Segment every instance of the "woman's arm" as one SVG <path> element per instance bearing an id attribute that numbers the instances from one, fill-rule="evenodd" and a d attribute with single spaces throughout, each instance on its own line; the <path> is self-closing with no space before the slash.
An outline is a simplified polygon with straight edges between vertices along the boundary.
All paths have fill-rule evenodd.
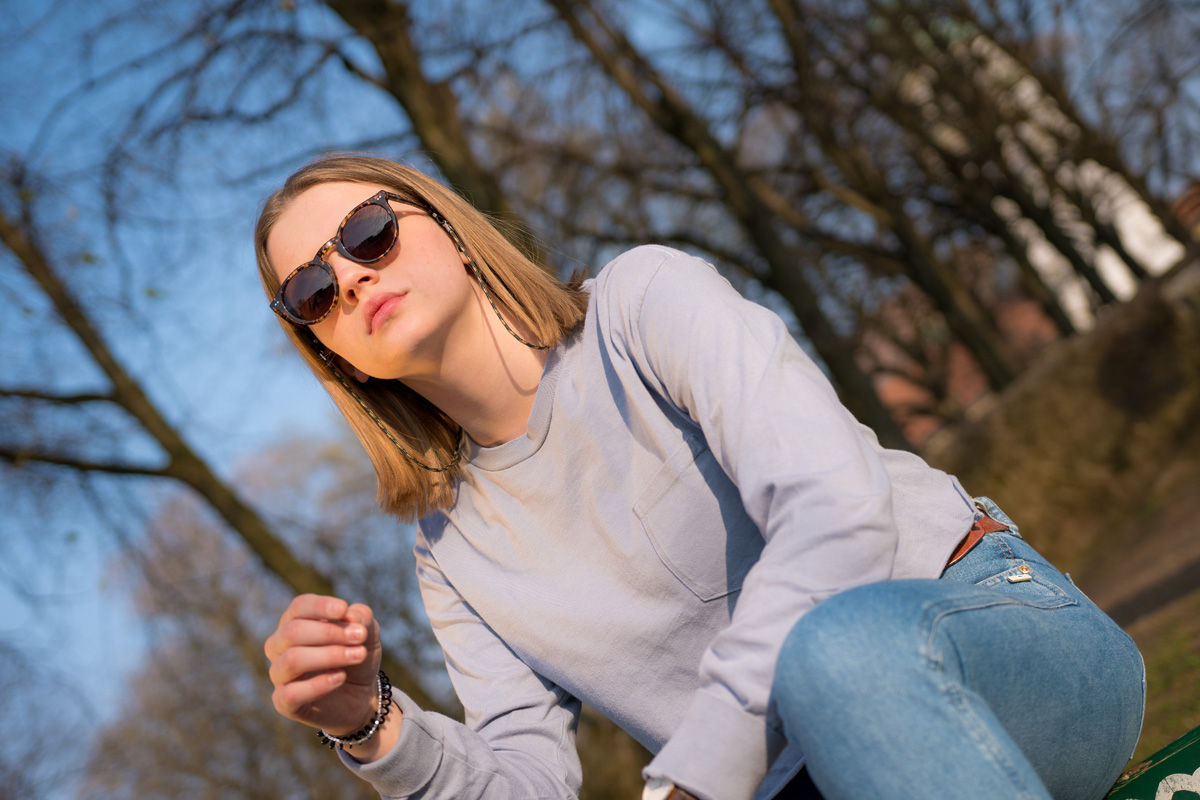
<path id="1" fill-rule="evenodd" d="M 466 724 L 421 709 L 402 693 L 395 693 L 404 723 L 399 726 L 393 748 L 368 763 L 357 763 L 358 752 L 342 759 L 359 776 L 371 782 L 384 798 L 419 796 L 426 800 L 511 800 L 546 797 L 576 798 L 581 782 L 581 770 L 575 748 L 575 732 L 580 702 L 527 667 L 456 592 L 420 538 L 417 547 L 418 575 L 427 612 L 444 651 L 450 676 L 466 711 Z"/>
<path id="2" fill-rule="evenodd" d="M 850 587 L 890 578 L 897 540 L 889 480 L 871 434 L 848 414 L 820 369 L 802 351 L 777 315 L 741 297 L 710 265 L 679 252 L 656 247 L 663 257 L 656 269 L 644 264 L 622 276 L 618 262 L 603 295 L 611 318 L 622 318 L 624 347 L 648 386 L 696 421 L 718 463 L 737 486 L 744 507 L 765 538 L 763 553 L 744 581 L 731 624 L 712 643 L 699 665 L 701 685 L 683 722 L 646 772 L 650 776 L 670 779 L 701 796 L 722 800 L 749 799 L 785 740 L 766 720 L 775 659 L 784 636 L 804 612 L 821 600 Z"/>

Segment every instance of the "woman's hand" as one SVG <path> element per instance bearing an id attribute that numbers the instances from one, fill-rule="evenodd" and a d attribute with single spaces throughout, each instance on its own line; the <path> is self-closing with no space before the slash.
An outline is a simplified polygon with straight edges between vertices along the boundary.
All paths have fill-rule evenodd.
<path id="1" fill-rule="evenodd" d="M 381 659 L 379 628 L 369 607 L 362 604 L 351 605 L 339 598 L 307 594 L 296 597 L 283 614 L 276 630 L 266 641 L 264 650 L 271 663 L 269 674 L 274 687 L 272 698 L 276 710 L 285 717 L 325 731 L 334 736 L 345 736 L 357 731 L 370 722 L 376 712 L 377 676 Z"/>

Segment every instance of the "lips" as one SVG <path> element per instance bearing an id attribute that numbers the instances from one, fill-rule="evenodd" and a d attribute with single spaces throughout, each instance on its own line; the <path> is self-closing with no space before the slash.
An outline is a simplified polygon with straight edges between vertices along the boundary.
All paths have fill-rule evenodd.
<path id="1" fill-rule="evenodd" d="M 377 326 L 382 323 L 405 295 L 401 293 L 389 293 L 385 292 L 371 297 L 367 302 L 364 311 L 368 329 L 368 333 L 373 333 Z"/>

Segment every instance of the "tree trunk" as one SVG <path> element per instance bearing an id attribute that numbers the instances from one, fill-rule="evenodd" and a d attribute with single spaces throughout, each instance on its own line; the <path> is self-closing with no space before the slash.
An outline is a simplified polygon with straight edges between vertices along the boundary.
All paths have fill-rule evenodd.
<path id="1" fill-rule="evenodd" d="M 659 128 L 691 151 L 723 194 L 724 201 L 768 265 L 770 276 L 766 282 L 778 291 L 792 307 L 804 331 L 841 390 L 844 403 L 859 420 L 873 429 L 885 447 L 911 449 L 897 423 L 880 401 L 872 383 L 858 365 L 851 350 L 834 329 L 818 305 L 816 292 L 804 277 L 796 254 L 787 246 L 772 225 L 772 217 L 764 200 L 755 192 L 752 181 L 737 165 L 733 154 L 718 142 L 705 123 L 620 33 L 611 29 L 591 5 L 559 0 L 548 0 L 579 42 L 584 45 L 609 76 Z M 577 15 L 580 8 L 587 9 L 600 33 L 593 33 Z"/>
<path id="2" fill-rule="evenodd" d="M 91 322 L 86 313 L 55 274 L 43 252 L 29 234 L 29 223 L 19 226 L 6 215 L 0 213 L 0 240 L 52 303 L 59 317 L 70 327 L 96 364 L 112 384 L 111 400 L 129 413 L 166 453 L 169 462 L 157 474 L 180 481 L 202 496 L 265 566 L 296 593 L 334 594 L 334 587 L 328 578 L 296 557 L 288 546 L 272 532 L 257 513 L 195 453 L 149 398 L 142 386 L 122 367 Z M 385 669 L 395 684 L 425 708 L 440 708 L 409 669 L 385 655 Z M 24 453 L 26 460 L 39 460 L 36 453 Z"/>
<path id="3" fill-rule="evenodd" d="M 448 83 L 430 81 L 422 68 L 419 53 L 412 39 L 409 12 L 406 3 L 381 0 L 329 0 L 328 6 L 373 46 L 385 70 L 385 88 L 403 107 L 424 149 L 452 186 L 469 199 L 475 207 L 486 213 L 511 217 L 513 213 L 497 181 L 474 157 L 458 108 L 457 99 Z"/>
<path id="4" fill-rule="evenodd" d="M 933 302 L 958 340 L 971 352 L 994 388 L 1002 388 L 1014 378 L 1018 370 L 1015 358 L 986 313 L 948 265 L 936 257 L 931 246 L 901 203 L 890 191 L 878 166 L 861 146 L 847 147 L 837 136 L 831 124 L 833 117 L 825 103 L 816 102 L 806 94 L 794 101 L 793 106 L 821 147 L 825 157 L 837 166 L 852 193 L 865 199 L 876 210 L 877 224 L 890 230 L 901 243 L 905 251 L 908 271 L 914 282 Z M 798 9 L 785 0 L 771 0 L 770 4 L 779 21 L 791 54 L 797 87 L 803 90 L 812 86 L 811 51 Z M 836 99 L 828 97 L 828 103 L 835 103 Z"/>

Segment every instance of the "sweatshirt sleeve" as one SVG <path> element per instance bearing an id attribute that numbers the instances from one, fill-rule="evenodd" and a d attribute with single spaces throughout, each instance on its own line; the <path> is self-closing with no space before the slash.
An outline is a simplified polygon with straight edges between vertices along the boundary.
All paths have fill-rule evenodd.
<path id="1" fill-rule="evenodd" d="M 783 639 L 803 614 L 821 600 L 845 589 L 890 578 L 898 538 L 888 478 L 873 435 L 843 408 L 826 376 L 800 348 L 776 313 L 743 298 L 706 262 L 666 248 L 652 248 L 662 256 L 656 268 L 647 266 L 642 252 L 639 267 L 621 276 L 619 263 L 612 278 L 613 306 L 625 309 L 624 344 L 646 383 L 699 425 L 713 454 L 737 488 L 745 509 L 765 538 L 762 554 L 744 581 L 730 625 L 713 640 L 699 663 L 700 686 L 681 724 L 646 770 L 646 777 L 670 779 L 706 800 L 749 800 L 785 741 L 768 713 L 775 661 Z"/>
<path id="2" fill-rule="evenodd" d="M 417 571 L 428 616 L 443 649 L 449 674 L 467 714 L 465 724 L 419 708 L 405 694 L 395 693 L 403 714 L 399 739 L 390 752 L 375 762 L 361 764 L 343 752 L 342 761 L 361 778 L 370 781 L 383 798 L 420 798 L 424 800 L 562 800 L 577 797 L 582 778 L 574 739 L 580 707 L 579 701 L 526 666 L 478 616 L 443 575 L 424 542 L 418 536 Z"/>

